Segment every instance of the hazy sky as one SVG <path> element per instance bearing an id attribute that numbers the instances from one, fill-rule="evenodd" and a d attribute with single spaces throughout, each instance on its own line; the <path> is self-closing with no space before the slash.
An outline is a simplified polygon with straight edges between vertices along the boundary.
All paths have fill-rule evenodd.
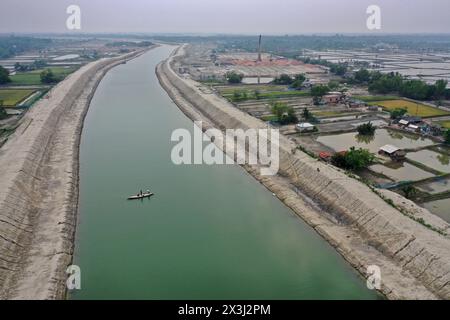
<path id="1" fill-rule="evenodd" d="M 0 33 L 19 32 L 66 32 L 66 8 L 73 3 L 81 7 L 81 32 L 139 32 L 162 33 L 249 33 L 253 34 L 341 33 L 383 32 L 388 33 L 427 33 L 431 32 L 450 33 L 450 0 L 271 0 L 89 0 L 0 0 Z M 369 5 L 380 5 L 382 17 L 382 29 L 378 31 L 369 31 L 366 27 L 366 10 Z"/>

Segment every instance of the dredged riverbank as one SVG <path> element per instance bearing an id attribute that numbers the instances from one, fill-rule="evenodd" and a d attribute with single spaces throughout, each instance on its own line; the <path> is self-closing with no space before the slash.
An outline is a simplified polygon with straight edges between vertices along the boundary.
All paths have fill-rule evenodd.
<path id="1" fill-rule="evenodd" d="M 64 299 L 66 289 L 65 282 L 66 277 L 65 270 L 72 260 L 74 231 L 76 223 L 78 195 L 78 150 L 83 120 L 96 87 L 109 69 L 135 57 L 146 50 L 142 50 L 114 58 L 98 60 L 83 67 L 56 86 L 24 116 L 15 132 L 0 150 L 0 299 Z"/>
<path id="2" fill-rule="evenodd" d="M 281 175 L 276 177 L 259 177 L 257 168 L 246 167 L 247 171 L 264 184 L 335 247 L 364 276 L 369 265 L 378 265 L 382 273 L 382 285 L 381 290 L 389 299 L 428 299 L 439 298 L 448 299 L 450 295 L 450 276 L 448 272 L 450 264 L 450 238 L 441 235 L 410 219 L 388 204 L 363 184 L 347 176 L 342 172 L 317 161 L 300 151 L 288 140 L 281 138 L 280 149 Z M 173 56 L 157 67 L 156 71 L 162 85 L 184 113 L 193 120 L 203 120 L 205 130 L 212 127 L 223 128 L 265 128 L 264 123 L 238 110 L 222 99 L 199 88 L 201 85 L 189 79 L 183 79 L 172 70 L 171 64 L 177 56 L 183 54 L 182 46 Z M 308 197 L 321 206 L 315 208 L 307 201 Z M 321 209 L 332 214 L 331 220 Z M 222 141 L 215 141 L 220 148 Z"/>

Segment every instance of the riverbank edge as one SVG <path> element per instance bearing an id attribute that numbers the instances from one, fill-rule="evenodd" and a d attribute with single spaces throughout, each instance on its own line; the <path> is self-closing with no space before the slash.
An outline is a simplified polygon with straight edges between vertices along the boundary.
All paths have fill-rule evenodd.
<path id="1" fill-rule="evenodd" d="M 382 271 L 382 285 L 379 291 L 390 299 L 433 299 L 440 298 L 449 299 L 448 275 L 445 271 L 450 257 L 442 250 L 432 251 L 429 241 L 438 240 L 441 249 L 449 248 L 448 239 L 432 234 L 430 230 L 424 230 L 423 226 L 415 225 L 394 208 L 388 206 L 380 200 L 381 212 L 389 210 L 388 214 L 378 214 L 373 207 L 367 210 L 358 191 L 367 186 L 359 186 L 357 181 L 347 181 L 355 188 L 344 188 L 342 195 L 335 191 L 330 195 L 326 195 L 328 186 L 333 184 L 344 175 L 337 170 L 325 169 L 323 164 L 315 163 L 299 150 L 294 150 L 298 159 L 290 160 L 288 167 L 300 167 L 314 172 L 315 176 L 327 181 L 326 185 L 318 185 L 316 189 L 301 184 L 298 178 L 293 180 L 292 175 L 298 176 L 297 170 L 288 169 L 281 175 L 270 177 L 260 177 L 258 167 L 243 166 L 250 174 L 264 185 L 301 218 L 313 228 L 327 241 L 364 277 L 368 277 L 367 266 L 378 265 Z M 220 129 L 237 127 L 265 127 L 265 125 L 234 108 L 225 106 L 215 98 L 205 98 L 205 93 L 198 89 L 201 85 L 191 80 L 181 78 L 172 68 L 173 58 L 182 54 L 182 45 L 166 60 L 157 66 L 156 71 L 160 83 L 177 106 L 193 121 L 204 121 L 203 129 L 213 128 L 215 123 Z M 350 208 L 335 202 L 341 196 L 352 197 Z M 332 217 L 312 203 L 316 201 L 333 212 Z M 414 235 L 416 231 L 427 241 L 418 241 Z M 355 215 L 350 211 L 359 209 L 364 207 L 361 214 Z M 381 222 L 368 227 L 363 226 L 373 220 Z M 384 240 L 379 238 L 390 233 L 389 239 Z M 400 235 L 392 237 L 392 232 L 396 232 Z M 310 165 L 317 166 L 317 172 Z M 338 216 L 339 222 L 333 219 Z M 403 228 L 401 223 L 408 225 Z M 219 141 L 218 146 L 223 149 Z M 314 199 L 308 198 L 312 194 Z M 221 116 L 229 119 L 224 120 Z M 302 160 L 306 163 L 300 164 Z"/>
<path id="2" fill-rule="evenodd" d="M 1 149 L 0 163 L 17 160 L 16 166 L 5 172 L 5 178 L 0 185 L 0 205 L 1 219 L 0 230 L 5 240 L 0 247 L 4 254 L 0 272 L 0 299 L 64 299 L 66 295 L 66 268 L 72 263 L 78 212 L 79 186 L 79 158 L 81 138 L 84 123 L 91 101 L 99 84 L 109 70 L 158 46 L 154 46 L 116 57 L 97 60 L 84 66 L 56 86 L 32 108 L 26 114 L 9 141 Z M 22 192 L 24 196 L 16 197 Z"/>

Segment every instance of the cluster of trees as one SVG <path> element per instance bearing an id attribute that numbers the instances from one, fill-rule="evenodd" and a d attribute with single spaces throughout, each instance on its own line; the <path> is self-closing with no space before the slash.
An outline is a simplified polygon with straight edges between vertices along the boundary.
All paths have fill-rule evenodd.
<path id="1" fill-rule="evenodd" d="M 390 118 L 394 120 L 396 120 L 401 118 L 407 113 L 407 109 L 403 108 L 395 108 L 395 109 L 390 111 Z"/>
<path id="2" fill-rule="evenodd" d="M 313 59 L 309 57 L 299 57 L 298 59 L 303 62 L 306 63 L 317 65 L 321 65 L 329 68 L 330 72 L 337 75 L 341 76 L 345 75 L 348 70 L 348 64 L 346 63 L 334 63 L 326 60 L 318 59 Z"/>
<path id="3" fill-rule="evenodd" d="M 229 71 L 231 72 L 227 72 L 225 76 L 228 83 L 233 84 L 237 84 L 241 83 L 244 77 L 244 75 L 242 74 L 240 74 L 234 71 Z"/>
<path id="4" fill-rule="evenodd" d="M 53 72 L 51 69 L 45 69 L 47 70 L 43 70 L 40 74 L 40 78 L 42 83 L 49 84 L 57 82 L 60 80 Z"/>
<path id="5" fill-rule="evenodd" d="M 9 71 L 1 66 L 0 67 L 0 85 L 3 84 L 5 84 L 11 82 L 11 80 L 9 76 Z"/>
<path id="6" fill-rule="evenodd" d="M 438 100 L 444 98 L 450 98 L 450 90 L 446 89 L 447 81 L 443 80 L 437 80 L 434 84 L 430 85 L 423 81 L 418 79 L 410 80 L 405 79 L 401 74 L 392 72 L 391 73 L 383 74 L 378 71 L 371 71 L 363 68 L 356 72 L 350 82 L 361 84 L 368 84 L 369 91 L 383 94 L 396 93 L 409 98 L 419 100 L 429 100 L 434 99 Z"/>
<path id="7" fill-rule="evenodd" d="M 274 84 L 284 85 L 288 85 L 292 88 L 297 89 L 301 89 L 303 85 L 303 84 L 306 80 L 306 78 L 304 74 L 298 74 L 293 77 L 290 77 L 292 76 L 285 74 L 280 75 L 280 76 L 275 78 L 272 82 Z"/>
<path id="8" fill-rule="evenodd" d="M 344 169 L 356 171 L 361 169 L 366 168 L 372 164 L 375 158 L 375 157 L 369 150 L 360 148 L 355 150 L 355 147 L 351 147 L 348 151 L 344 152 L 337 153 L 332 156 L 332 163 L 337 166 Z"/>
<path id="9" fill-rule="evenodd" d="M 36 38 L 30 37 L 4 36 L 0 36 L 0 58 L 3 59 L 9 58 L 16 55 L 20 54 L 26 51 L 43 49 L 48 46 L 52 43 L 51 39 Z"/>
<path id="10" fill-rule="evenodd" d="M 31 71 L 43 68 L 48 65 L 47 64 L 45 60 L 36 60 L 31 64 L 22 64 L 18 62 L 16 62 L 14 67 L 16 71 L 23 72 Z"/>
<path id="11" fill-rule="evenodd" d="M 139 42 L 131 41 L 115 41 L 113 42 L 108 43 L 104 46 L 111 47 L 148 47 L 154 44 L 150 41 L 137 41 Z"/>
<path id="12" fill-rule="evenodd" d="M 278 123 L 282 125 L 284 125 L 298 122 L 298 119 L 293 108 L 284 103 L 280 102 L 274 102 L 276 103 L 272 103 L 272 112 L 276 117 Z"/>
<path id="13" fill-rule="evenodd" d="M 374 135 L 376 129 L 371 122 L 367 122 L 369 123 L 364 123 L 360 125 L 357 128 L 357 132 L 358 130 L 359 135 L 363 135 L 367 136 L 370 135 Z"/>

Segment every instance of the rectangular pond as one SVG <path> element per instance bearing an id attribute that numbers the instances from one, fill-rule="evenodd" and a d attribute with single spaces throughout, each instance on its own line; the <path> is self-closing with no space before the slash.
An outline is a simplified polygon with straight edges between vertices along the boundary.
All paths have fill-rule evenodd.
<path id="1" fill-rule="evenodd" d="M 450 178 L 444 178 L 424 184 L 421 184 L 417 186 L 418 189 L 425 192 L 432 194 L 435 194 L 443 192 L 450 190 Z"/>
<path id="2" fill-rule="evenodd" d="M 430 202 L 423 204 L 424 207 L 434 214 L 435 214 L 440 217 L 444 220 L 450 223 L 450 199 L 441 199 L 443 200 L 438 200 Z"/>
<path id="3" fill-rule="evenodd" d="M 420 151 L 408 153 L 407 157 L 412 160 L 423 164 L 428 167 L 439 171 L 445 173 L 450 173 L 450 156 L 429 150 L 420 150 Z"/>
<path id="4" fill-rule="evenodd" d="M 361 136 L 355 132 L 332 135 L 318 136 L 317 141 L 331 148 L 336 151 L 340 151 L 347 150 L 351 147 L 370 149 L 369 150 L 374 153 L 379 152 L 379 148 L 387 144 L 391 144 L 400 148 L 415 148 L 429 146 L 435 144 L 432 140 L 415 135 L 386 129 L 378 129 L 374 136 Z"/>
<path id="5" fill-rule="evenodd" d="M 398 162 L 391 162 L 384 165 L 378 164 L 370 166 L 370 169 L 375 172 L 380 173 L 396 181 L 417 181 L 435 176 L 431 173 L 423 170 L 409 163 L 405 162 L 402 163 Z"/>

